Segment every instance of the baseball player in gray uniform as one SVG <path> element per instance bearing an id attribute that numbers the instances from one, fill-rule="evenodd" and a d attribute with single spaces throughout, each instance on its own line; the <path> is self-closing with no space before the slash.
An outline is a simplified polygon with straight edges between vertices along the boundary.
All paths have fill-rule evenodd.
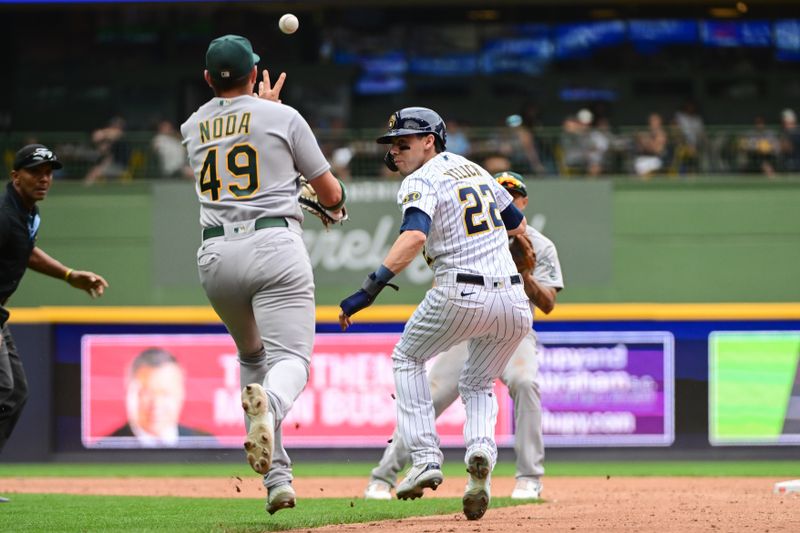
<path id="1" fill-rule="evenodd" d="M 254 94 L 259 59 L 246 37 L 227 35 L 213 40 L 207 49 L 205 79 L 216 95 L 192 114 L 180 129 L 197 182 L 202 240 L 197 259 L 200 280 L 210 302 L 235 341 L 239 357 L 242 400 L 248 434 L 244 445 L 251 468 L 263 475 L 268 494 L 267 511 L 271 513 L 295 504 L 290 461 L 281 442 L 281 422 L 307 383 L 315 328 L 314 282 L 309 258 L 302 240 L 302 215 L 297 200 L 301 175 L 306 176 L 333 218 L 341 218 L 345 190 L 332 173 L 308 124 L 296 110 L 280 103 L 279 94 L 285 78 L 283 72 L 272 89 L 266 69 L 258 93 Z"/>
<path id="2" fill-rule="evenodd" d="M 443 459 L 435 426 L 435 415 L 424 362 L 459 343 L 468 341 L 468 355 L 459 375 L 458 388 L 468 417 L 464 428 L 466 451 L 465 462 L 470 475 L 462 502 L 467 519 L 477 519 L 484 515 L 490 501 L 490 477 L 497 455 L 494 433 L 498 405 L 492 391 L 495 378 L 499 377 L 516 348 L 530 330 L 532 318 L 522 282 L 508 248 L 508 236 L 525 232 L 524 214 L 512 204 L 512 197 L 483 168 L 463 157 L 445 151 L 446 131 L 444 122 L 433 110 L 412 106 L 392 113 L 387 131 L 377 142 L 392 145 L 385 158 L 388 167 L 405 176 L 397 196 L 404 216 L 399 234 L 379 269 L 369 275 L 359 290 L 341 302 L 340 324 L 344 330 L 350 325 L 352 315 L 371 304 L 392 277 L 407 267 L 421 251 L 434 271 L 435 283 L 410 318 L 392 355 L 396 391 L 399 434 L 410 450 L 413 467 L 397 488 L 398 499 L 420 498 L 425 488 L 436 489 L 443 479 L 441 465 Z"/>
<path id="3" fill-rule="evenodd" d="M 541 401 L 537 378 L 538 372 L 537 341 L 535 331 L 531 329 L 513 354 L 501 377 L 514 401 L 516 472 L 517 482 L 511 496 L 515 499 L 537 499 L 541 496 L 544 453 L 541 422 Z M 536 252 L 536 265 L 534 271 L 522 273 L 526 292 L 530 299 L 531 313 L 536 306 L 547 315 L 555 306 L 557 292 L 563 289 L 563 278 L 557 252 L 554 243 L 530 225 L 525 230 Z M 464 341 L 436 357 L 428 375 L 434 409 L 437 417 L 458 397 L 458 375 L 468 356 L 468 344 Z M 393 437 L 377 467 L 373 469 L 370 481 L 365 491 L 366 499 L 391 500 L 391 489 L 395 486 L 397 475 L 407 464 L 409 457 L 408 450 L 396 429 Z M 514 203 L 522 212 L 528 205 L 528 193 L 522 177 L 513 171 L 495 174 L 495 178 L 514 198 Z"/>

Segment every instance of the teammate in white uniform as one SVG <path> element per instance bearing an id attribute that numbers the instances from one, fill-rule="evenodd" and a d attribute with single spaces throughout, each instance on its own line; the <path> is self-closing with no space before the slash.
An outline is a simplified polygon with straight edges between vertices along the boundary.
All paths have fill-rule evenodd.
<path id="1" fill-rule="evenodd" d="M 430 109 L 417 107 L 398 110 L 390 116 L 388 132 L 377 141 L 392 146 L 385 158 L 387 166 L 405 176 L 397 196 L 403 212 L 401 232 L 379 269 L 368 276 L 361 289 L 341 302 L 340 325 L 346 330 L 353 314 L 371 304 L 379 292 L 422 251 L 434 271 L 435 283 L 408 321 L 393 354 L 399 433 L 410 450 L 413 466 L 396 490 L 399 499 L 420 498 L 424 488 L 436 489 L 443 479 L 440 465 L 443 459 L 435 426 L 435 414 L 425 370 L 425 361 L 461 342 L 468 341 L 468 356 L 460 372 L 458 387 L 468 417 L 464 429 L 469 480 L 463 499 L 463 510 L 468 519 L 477 519 L 484 515 L 490 501 L 490 474 L 498 455 L 494 439 L 497 405 L 492 388 L 516 348 L 531 328 L 532 317 L 522 283 L 508 248 L 508 235 L 525 232 L 524 215 L 512 204 L 512 197 L 483 168 L 461 156 L 445 151 L 446 135 L 444 121 Z"/>
<path id="2" fill-rule="evenodd" d="M 512 356 L 501 377 L 514 401 L 516 472 L 517 482 L 511 496 L 515 499 L 536 499 L 541 496 L 544 452 L 541 422 L 541 399 L 537 380 L 538 372 L 537 341 L 535 331 L 530 330 Z M 526 294 L 529 295 L 532 314 L 535 306 L 547 314 L 555 307 L 557 292 L 563 289 L 563 279 L 556 249 L 552 241 L 530 226 L 525 228 L 536 252 L 536 265 L 533 272 L 524 272 Z M 434 408 L 437 418 L 458 396 L 458 374 L 468 357 L 467 342 L 462 342 L 436 357 L 428 375 Z M 364 496 L 368 499 L 391 500 L 391 489 L 395 486 L 397 475 L 407 464 L 409 457 L 408 450 L 396 429 L 393 437 L 380 462 L 373 470 Z M 528 203 L 528 192 L 521 175 L 513 172 L 502 172 L 494 176 L 514 198 L 514 204 L 523 212 Z"/>
<path id="3" fill-rule="evenodd" d="M 266 69 L 257 95 L 253 93 L 258 73 L 256 64 L 259 60 L 247 38 L 228 34 L 209 43 L 204 77 L 216 96 L 198 109 L 180 128 L 197 181 L 203 241 L 197 257 L 200 280 L 210 302 L 232 336 L 238 349 L 243 406 L 248 435 L 244 445 L 252 468 L 263 476 L 268 493 L 267 510 L 271 513 L 295 504 L 290 460 L 282 446 L 280 424 L 307 383 L 315 328 L 314 282 L 310 261 L 302 239 L 302 214 L 297 201 L 301 174 L 307 177 L 322 203 L 340 219 L 344 202 L 344 188 L 333 175 L 308 124 L 296 110 L 280 103 L 279 94 L 286 75 L 282 73 L 273 89 Z"/>

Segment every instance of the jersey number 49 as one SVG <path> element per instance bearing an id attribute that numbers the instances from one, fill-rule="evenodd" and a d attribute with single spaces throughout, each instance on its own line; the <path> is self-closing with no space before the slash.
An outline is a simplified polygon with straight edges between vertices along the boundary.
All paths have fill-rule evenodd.
<path id="1" fill-rule="evenodd" d="M 230 148 L 225 156 L 227 172 L 223 177 L 229 177 L 227 189 L 235 199 L 247 199 L 259 188 L 258 165 L 258 155 L 256 149 L 248 144 L 237 144 Z M 200 174 L 199 187 L 201 193 L 207 194 L 212 201 L 218 201 L 220 197 L 220 190 L 223 186 L 218 167 L 218 148 L 214 147 L 208 150 L 207 154 L 204 160 Z"/>

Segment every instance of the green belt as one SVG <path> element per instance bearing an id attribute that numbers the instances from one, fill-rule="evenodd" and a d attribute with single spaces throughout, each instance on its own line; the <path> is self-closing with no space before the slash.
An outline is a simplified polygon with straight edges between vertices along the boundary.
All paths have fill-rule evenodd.
<path id="1" fill-rule="evenodd" d="M 282 217 L 263 217 L 265 218 L 260 218 L 255 221 L 255 230 L 258 230 L 266 228 L 281 227 L 288 227 L 288 223 L 286 219 Z M 223 236 L 225 234 L 223 225 L 214 227 L 204 228 L 202 232 L 203 241 L 211 238 Z"/>

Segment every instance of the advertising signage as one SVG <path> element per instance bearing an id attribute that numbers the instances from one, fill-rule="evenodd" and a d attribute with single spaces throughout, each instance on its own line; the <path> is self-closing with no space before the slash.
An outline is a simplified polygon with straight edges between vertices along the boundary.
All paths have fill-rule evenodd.
<path id="1" fill-rule="evenodd" d="M 227 334 L 106 334 L 82 336 L 82 393 L 81 440 L 85 448 L 240 448 L 245 432 L 241 407 L 237 353 Z M 669 445 L 673 440 L 673 344 L 671 334 L 658 332 L 549 332 L 540 334 L 540 380 L 546 446 L 612 446 Z M 336 334 L 317 334 L 309 381 L 283 425 L 283 443 L 289 447 L 384 447 L 394 431 L 396 405 L 390 355 L 400 333 Z M 443 446 L 463 446 L 464 408 L 458 400 L 436 421 Z M 495 390 L 499 406 L 496 436 L 499 446 L 513 446 L 514 418 L 513 403 L 505 386 L 498 381 Z"/>

